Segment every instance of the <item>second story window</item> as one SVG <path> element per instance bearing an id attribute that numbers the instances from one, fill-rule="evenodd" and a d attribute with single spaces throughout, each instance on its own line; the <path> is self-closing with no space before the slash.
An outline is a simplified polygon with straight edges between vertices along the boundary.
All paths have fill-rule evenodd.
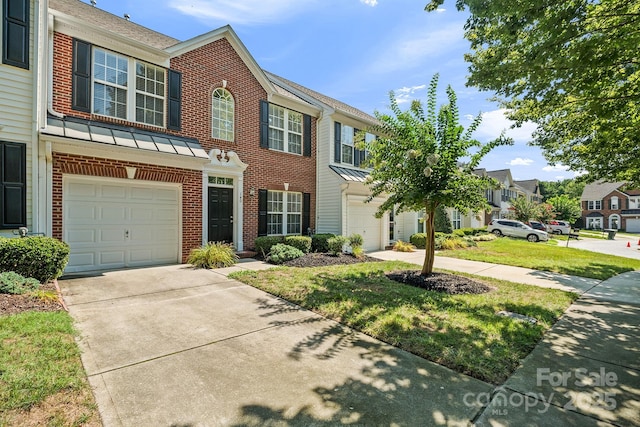
<path id="1" fill-rule="evenodd" d="M 341 142 L 341 162 L 348 164 L 353 164 L 354 137 L 354 128 L 346 125 L 342 125 Z"/>
<path id="2" fill-rule="evenodd" d="M 614 210 L 618 210 L 620 208 L 619 203 L 619 198 L 616 196 L 612 196 L 610 202 L 610 209 Z"/>
<path id="3" fill-rule="evenodd" d="M 161 68 L 145 63 L 99 48 L 95 48 L 93 58 L 93 102 L 92 113 L 160 127 L 164 126 L 165 96 L 165 70 Z M 134 74 L 129 70 L 135 69 Z"/>
<path id="4" fill-rule="evenodd" d="M 288 110 L 277 105 L 269 104 L 269 148 L 296 154 L 302 154 L 302 114 Z"/>
<path id="5" fill-rule="evenodd" d="M 485 191 L 485 197 L 489 203 L 493 203 L 493 191 L 492 189 L 488 189 L 486 190 Z"/>
<path id="6" fill-rule="evenodd" d="M 629 209 L 640 209 L 640 197 L 631 197 L 627 200 L 629 201 L 628 206 Z"/>
<path id="7" fill-rule="evenodd" d="M 588 210 L 601 210 L 602 208 L 602 201 L 600 200 L 589 200 L 588 203 Z"/>
<path id="8" fill-rule="evenodd" d="M 218 88 L 214 90 L 212 97 L 212 137 L 218 139 L 229 141 L 234 141 L 235 104 L 232 96 L 230 92 L 223 88 Z"/>

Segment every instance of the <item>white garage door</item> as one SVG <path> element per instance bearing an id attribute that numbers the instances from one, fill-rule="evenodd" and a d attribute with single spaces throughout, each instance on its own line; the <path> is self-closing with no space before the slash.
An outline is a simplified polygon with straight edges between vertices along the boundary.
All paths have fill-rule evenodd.
<path id="1" fill-rule="evenodd" d="M 176 185 L 167 186 L 117 180 L 99 180 L 74 177 L 65 177 L 63 192 L 63 238 L 70 246 L 71 251 L 69 263 L 65 271 L 72 272 L 107 269 L 179 262 L 180 214 L 180 192 Z"/>
<path id="2" fill-rule="evenodd" d="M 635 219 L 627 218 L 626 221 L 626 231 L 629 232 L 640 232 L 640 219 Z"/>
<path id="3" fill-rule="evenodd" d="M 350 202 L 348 206 L 348 229 L 347 236 L 353 233 L 361 234 L 364 240 L 363 247 L 366 251 L 374 251 L 384 249 L 381 244 L 381 232 L 383 220 L 375 218 L 375 214 L 378 206 L 374 205 L 366 204 L 362 202 Z"/>

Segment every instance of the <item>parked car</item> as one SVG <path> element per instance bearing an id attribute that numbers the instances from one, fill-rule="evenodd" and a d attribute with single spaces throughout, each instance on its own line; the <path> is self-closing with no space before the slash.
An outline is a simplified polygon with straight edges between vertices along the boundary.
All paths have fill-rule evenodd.
<path id="1" fill-rule="evenodd" d="M 524 238 L 531 242 L 544 241 L 548 241 L 548 233 L 544 231 L 534 229 L 520 221 L 503 219 L 494 219 L 488 224 L 487 231 L 499 236 L 506 236 Z"/>
<path id="2" fill-rule="evenodd" d="M 531 220 L 533 221 L 529 221 L 528 224 L 531 228 L 542 231 L 547 231 L 547 227 L 541 222 Z"/>
<path id="3" fill-rule="evenodd" d="M 558 234 L 565 234 L 567 235 L 571 233 L 571 226 L 567 221 L 552 220 L 547 223 L 547 231 L 551 233 Z"/>

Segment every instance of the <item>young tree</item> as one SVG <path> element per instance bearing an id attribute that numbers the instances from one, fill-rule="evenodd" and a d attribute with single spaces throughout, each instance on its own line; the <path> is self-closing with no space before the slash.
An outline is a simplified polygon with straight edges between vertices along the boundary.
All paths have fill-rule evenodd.
<path id="1" fill-rule="evenodd" d="M 540 206 L 538 203 L 529 200 L 525 197 L 518 197 L 514 199 L 510 200 L 511 208 L 510 212 L 513 219 L 527 223 L 531 220 L 537 220 L 540 216 Z"/>
<path id="2" fill-rule="evenodd" d="M 585 170 L 589 172 L 589 180 L 629 181 L 638 183 L 640 178 L 640 64 L 638 53 L 640 42 L 640 2 L 636 0 L 490 0 L 455 0 L 458 10 L 468 8 L 470 15 L 465 26 L 465 36 L 471 43 L 471 52 L 464 56 L 470 64 L 469 85 L 497 93 L 500 103 L 510 112 L 508 116 L 519 124 L 529 120 L 538 124 L 533 143 L 542 148 L 549 162 L 566 164 L 572 170 Z M 431 0 L 425 9 L 435 10 L 446 0 Z"/>
<path id="3" fill-rule="evenodd" d="M 434 232 L 440 232 L 449 234 L 452 233 L 452 225 L 451 220 L 444 206 L 441 205 L 436 208 L 434 219 Z"/>
<path id="4" fill-rule="evenodd" d="M 563 220 L 573 223 L 579 218 L 581 217 L 582 211 L 579 199 L 571 198 L 566 195 L 559 195 L 548 200 L 548 203 L 552 205 L 557 218 Z"/>
<path id="5" fill-rule="evenodd" d="M 436 109 L 438 74 L 432 78 L 429 89 L 426 110 L 420 101 L 414 100 L 407 111 L 400 110 L 394 92 L 390 93 L 390 114 L 374 113 L 379 122 L 369 130 L 379 137 L 367 143 L 359 142 L 369 153 L 368 165 L 372 167 L 367 183 L 371 189 L 369 200 L 381 195 L 388 197 L 378 210 L 376 215 L 380 216 L 397 205 L 397 212 L 425 210 L 426 253 L 421 275 L 432 274 L 435 251 L 434 242 L 434 219 L 436 210 L 439 206 L 456 208 L 463 213 L 482 210 L 487 206 L 484 190 L 496 185 L 495 180 L 474 173 L 481 159 L 496 146 L 512 142 L 503 136 L 484 145 L 470 136 L 479 125 L 481 117 L 477 117 L 466 131 L 459 123 L 459 114 L 456 102 L 456 96 L 450 85 L 446 90 L 448 103 Z"/>

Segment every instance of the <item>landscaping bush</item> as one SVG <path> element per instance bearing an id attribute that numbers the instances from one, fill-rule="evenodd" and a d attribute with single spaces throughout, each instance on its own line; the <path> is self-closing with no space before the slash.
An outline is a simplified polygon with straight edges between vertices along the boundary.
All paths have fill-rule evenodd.
<path id="1" fill-rule="evenodd" d="M 419 249 L 425 249 L 426 247 L 426 233 L 418 233 L 411 235 L 409 240 L 412 245 Z"/>
<path id="2" fill-rule="evenodd" d="M 353 249 L 362 247 L 363 243 L 364 243 L 363 236 L 359 234 L 355 233 L 354 233 L 349 236 L 348 240 L 349 244 L 352 248 L 353 251 Z"/>
<path id="3" fill-rule="evenodd" d="M 451 235 L 449 234 L 436 239 L 435 245 L 437 250 L 451 250 L 465 248 L 469 246 L 469 243 L 464 239 L 458 236 Z"/>
<path id="4" fill-rule="evenodd" d="M 461 237 L 470 236 L 474 236 L 487 233 L 486 228 L 487 227 L 480 228 L 476 228 L 467 227 L 463 228 L 457 229 L 453 231 L 453 234 L 458 236 Z"/>
<path id="5" fill-rule="evenodd" d="M 485 233 L 483 234 L 478 234 L 474 236 L 471 237 L 473 241 L 491 241 L 497 239 L 498 237 L 491 233 Z"/>
<path id="6" fill-rule="evenodd" d="M 399 240 L 394 244 L 393 249 L 394 251 L 403 252 L 414 252 L 415 248 L 413 244 L 406 242 L 401 241 L 403 240 Z"/>
<path id="7" fill-rule="evenodd" d="M 271 249 L 275 244 L 282 243 L 284 239 L 282 236 L 262 236 L 255 239 L 254 245 L 256 252 L 266 258 L 269 253 Z"/>
<path id="8" fill-rule="evenodd" d="M 302 257 L 305 254 L 301 250 L 295 247 L 283 243 L 279 243 L 272 246 L 271 251 L 268 256 L 267 259 L 268 262 L 276 264 L 281 264 L 287 261 Z"/>
<path id="9" fill-rule="evenodd" d="M 40 286 L 40 282 L 38 280 L 31 278 L 27 278 L 15 272 L 2 272 L 0 275 L 0 293 L 15 294 L 22 294 L 36 290 Z"/>
<path id="10" fill-rule="evenodd" d="M 323 253 L 325 252 L 329 252 L 328 240 L 337 235 L 330 233 L 325 233 L 323 234 L 316 234 L 312 235 L 312 245 L 311 250 L 314 252 L 319 252 Z"/>
<path id="11" fill-rule="evenodd" d="M 192 249 L 186 262 L 200 268 L 219 268 L 233 266 L 238 260 L 234 247 L 230 244 L 219 242 L 210 242 L 199 248 Z"/>
<path id="12" fill-rule="evenodd" d="M 350 241 L 344 236 L 336 236 L 329 238 L 327 242 L 328 246 L 328 252 L 332 255 L 337 256 L 343 252 L 343 246 L 347 244 Z"/>
<path id="13" fill-rule="evenodd" d="M 25 277 L 33 278 L 42 283 L 58 278 L 63 272 L 67 264 L 69 257 L 69 246 L 65 243 L 51 237 L 33 236 L 35 237 L 15 238 L 0 238 L 0 271 L 13 271 Z"/>
<path id="14" fill-rule="evenodd" d="M 311 252 L 312 242 L 312 238 L 307 236 L 286 236 L 284 239 L 284 244 L 291 246 L 300 250 L 305 254 Z"/>

